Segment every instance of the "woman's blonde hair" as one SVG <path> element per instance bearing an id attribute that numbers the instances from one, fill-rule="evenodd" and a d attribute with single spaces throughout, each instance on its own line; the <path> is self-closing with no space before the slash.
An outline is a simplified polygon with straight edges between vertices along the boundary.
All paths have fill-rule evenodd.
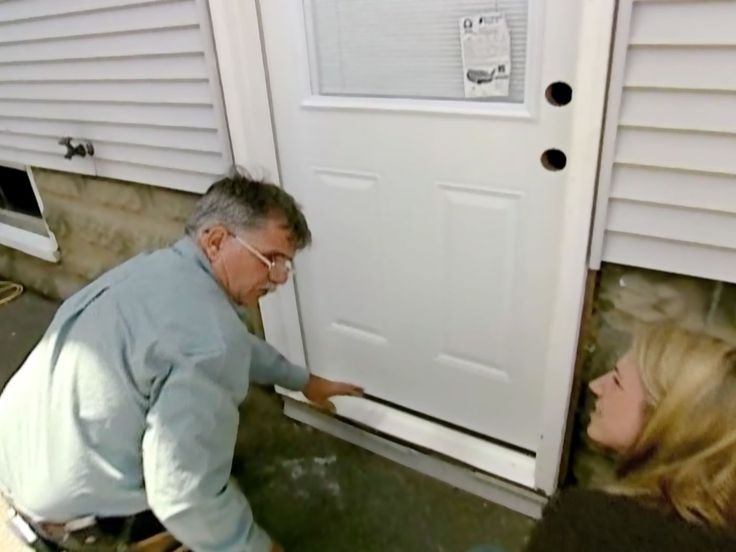
<path id="1" fill-rule="evenodd" d="M 618 472 L 619 480 L 608 489 L 612 492 L 639 497 L 677 514 L 686 520 L 713 528 L 732 529 L 736 523 L 736 348 L 720 340 L 667 325 L 640 327 L 635 333 L 632 349 L 641 376 L 647 399 L 647 411 L 644 426 L 636 441 L 623 456 Z"/>

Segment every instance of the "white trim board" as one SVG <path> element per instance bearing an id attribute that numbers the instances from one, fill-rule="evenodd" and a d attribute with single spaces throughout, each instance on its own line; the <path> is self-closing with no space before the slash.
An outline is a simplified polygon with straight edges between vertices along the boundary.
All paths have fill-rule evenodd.
<path id="1" fill-rule="evenodd" d="M 596 2 L 582 2 L 580 18 L 579 58 L 574 97 L 575 112 L 572 124 L 572 137 L 568 167 L 568 187 L 564 199 L 565 205 L 560 246 L 561 269 L 558 278 L 560 285 L 555 296 L 555 306 L 548 343 L 547 366 L 544 382 L 545 389 L 535 480 L 536 486 L 550 495 L 557 489 L 568 418 L 588 271 L 587 259 L 602 133 L 611 42 L 614 24 L 616 0 L 605 0 Z"/>
<path id="2" fill-rule="evenodd" d="M 250 170 L 258 177 L 280 182 L 274 131 L 271 118 L 270 103 L 259 21 L 257 0 L 209 0 L 209 5 L 227 119 L 227 124 L 231 140 L 234 163 Z M 297 291 L 291 278 L 288 283 L 280 288 L 278 293 L 269 295 L 259 303 L 267 338 L 290 360 L 304 366 L 306 361 L 297 308 Z"/>
<path id="3" fill-rule="evenodd" d="M 467 467 L 458 465 L 416 450 L 386 438 L 358 428 L 340 420 L 319 412 L 302 402 L 286 397 L 284 411 L 287 416 L 407 467 L 462 490 L 503 506 L 532 518 L 539 519 L 547 499 L 541 495 L 498 479 L 488 474 L 474 471 Z"/>
<path id="4" fill-rule="evenodd" d="M 616 17 L 616 37 L 611 56 L 610 79 L 603 131 L 599 173 L 597 177 L 597 195 L 595 209 L 595 218 L 591 232 L 589 267 L 593 270 L 600 270 L 603 256 L 603 246 L 608 212 L 611 182 L 616 145 L 616 138 L 621 108 L 623 89 L 623 79 L 628 48 L 633 0 L 624 0 L 620 3 Z"/>

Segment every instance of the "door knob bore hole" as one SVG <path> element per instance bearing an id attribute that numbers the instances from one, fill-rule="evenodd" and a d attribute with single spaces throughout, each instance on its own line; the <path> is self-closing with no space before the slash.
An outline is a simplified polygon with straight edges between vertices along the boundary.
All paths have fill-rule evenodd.
<path id="1" fill-rule="evenodd" d="M 567 161 L 565 153 L 557 149 L 549 149 L 544 151 L 540 160 L 542 164 L 547 170 L 554 171 L 558 171 L 565 168 Z"/>
<path id="2" fill-rule="evenodd" d="M 545 92 L 545 96 L 548 102 L 554 106 L 564 106 L 570 103 L 572 99 L 572 88 L 567 83 L 559 81 L 553 83 L 548 86 Z"/>

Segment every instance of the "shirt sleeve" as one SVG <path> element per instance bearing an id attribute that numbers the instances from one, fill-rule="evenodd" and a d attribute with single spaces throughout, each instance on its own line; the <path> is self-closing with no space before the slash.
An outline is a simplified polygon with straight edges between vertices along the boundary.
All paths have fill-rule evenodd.
<path id="1" fill-rule="evenodd" d="M 252 345 L 252 351 L 250 371 L 250 380 L 254 383 L 261 385 L 278 385 L 285 388 L 297 391 L 303 390 L 307 383 L 310 373 L 303 367 L 294 364 L 289 361 L 271 345 L 256 336 L 249 335 Z"/>
<path id="2" fill-rule="evenodd" d="M 189 357 L 176 364 L 160 387 L 147 416 L 147 427 L 143 439 L 143 465 L 146 493 L 152 511 L 172 535 L 184 545 L 197 552 L 270 552 L 272 544 L 270 537 L 255 523 L 251 509 L 245 497 L 229 479 L 239 419 L 237 402 L 221 379 L 222 355 L 204 355 L 197 358 Z"/>

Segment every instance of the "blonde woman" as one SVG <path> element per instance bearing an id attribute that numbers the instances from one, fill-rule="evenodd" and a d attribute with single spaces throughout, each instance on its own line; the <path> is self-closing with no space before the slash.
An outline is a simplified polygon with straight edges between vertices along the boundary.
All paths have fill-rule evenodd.
<path id="1" fill-rule="evenodd" d="M 619 359 L 614 369 L 590 383 L 590 389 L 597 399 L 587 432 L 593 441 L 619 454 L 620 461 L 615 482 L 601 490 L 577 489 L 563 492 L 548 506 L 527 547 L 528 552 L 553 551 L 717 551 L 736 550 L 736 353 L 736 348 L 722 341 L 669 326 L 643 327 L 636 332 L 631 349 Z"/>

